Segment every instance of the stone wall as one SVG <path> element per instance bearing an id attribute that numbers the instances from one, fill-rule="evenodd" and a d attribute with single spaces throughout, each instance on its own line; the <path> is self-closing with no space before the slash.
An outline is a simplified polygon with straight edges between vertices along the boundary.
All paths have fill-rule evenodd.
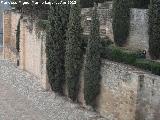
<path id="1" fill-rule="evenodd" d="M 34 73 L 38 78 L 40 75 L 40 68 L 39 70 L 41 63 L 41 39 L 40 39 L 36 36 L 35 29 L 35 24 L 31 23 L 27 18 L 24 18 L 21 20 L 20 27 L 21 25 L 20 30 L 22 33 L 22 35 L 20 35 L 20 67 L 32 73 L 32 74 Z"/>
<path id="2" fill-rule="evenodd" d="M 3 18 L 4 20 L 4 36 L 3 34 L 4 40 L 4 57 L 5 59 L 9 59 L 13 62 L 16 63 L 19 59 L 19 67 L 22 69 L 27 71 L 40 78 L 42 85 L 44 89 L 49 89 L 49 85 L 46 72 L 46 62 L 45 43 L 46 35 L 45 31 L 39 30 L 37 26 L 36 25 L 36 20 L 34 21 L 32 21 L 28 18 L 30 17 L 22 17 L 24 18 L 20 20 L 20 52 L 18 53 L 16 49 L 16 33 L 18 22 L 20 18 L 21 15 L 18 13 L 10 11 L 5 11 L 4 14 Z"/>
<path id="3" fill-rule="evenodd" d="M 137 116 L 135 117 L 139 120 L 144 120 L 142 119 L 149 120 L 159 120 L 160 116 L 160 82 L 160 78 L 159 76 L 155 76 L 148 74 L 141 74 L 143 75 L 139 76 L 139 80 L 137 100 L 138 101 L 136 113 Z"/>
<path id="4" fill-rule="evenodd" d="M 2 0 L 1 0 L 0 7 L 0 47 L 2 47 L 3 45 L 3 13 L 5 10 L 9 10 L 11 8 L 10 5 L 6 4 L 2 4 L 5 2 L 2 3 Z M 10 0 L 6 0 L 4 1 L 8 1 Z M 0 48 L 0 49 L 1 49 L 2 48 Z"/>
<path id="5" fill-rule="evenodd" d="M 119 63 L 106 60 L 102 60 L 101 75 L 102 77 L 101 82 L 100 93 L 98 97 L 97 98 L 97 106 L 96 110 L 104 117 L 109 119 L 107 120 L 158 120 L 160 116 L 160 80 L 160 76 L 157 76 L 141 70 L 128 65 L 126 65 Z M 80 89 L 78 99 L 80 103 L 84 106 L 86 106 L 84 98 L 84 65 L 80 76 Z"/>
<path id="6" fill-rule="evenodd" d="M 131 9 L 130 13 L 131 17 L 130 24 L 130 31 L 128 39 L 128 44 L 127 42 L 126 47 L 130 48 L 131 49 L 137 49 L 144 50 L 148 51 L 149 47 L 149 43 L 148 28 L 148 9 Z M 113 42 L 114 40 L 112 25 L 112 6 L 111 2 L 107 2 L 105 3 L 101 3 L 98 7 L 97 11 L 99 16 L 100 24 L 100 35 L 103 37 L 108 36 Z M 82 26 L 84 30 L 84 34 L 89 34 L 90 30 L 90 25 L 92 12 L 92 8 L 84 8 L 81 13 L 82 15 Z"/>
<path id="7" fill-rule="evenodd" d="M 10 35 L 11 31 L 11 22 L 10 24 L 11 20 L 11 12 L 9 11 L 5 11 L 3 14 L 3 25 L 4 27 L 3 32 L 4 34 L 3 35 L 4 45 L 6 45 L 10 43 L 11 33 Z"/>
<path id="8" fill-rule="evenodd" d="M 144 120 L 142 119 L 149 120 L 158 120 L 160 113 L 160 108 L 159 110 L 160 104 L 160 77 L 151 74 L 126 65 L 106 60 L 103 60 L 102 64 L 101 73 L 102 78 L 101 83 L 101 89 L 100 94 L 97 99 L 97 111 L 103 116 L 104 116 L 110 120 Z M 31 21 L 28 17 L 24 17 L 20 22 L 20 49 L 19 58 L 20 64 L 20 68 L 29 72 L 40 78 L 43 88 L 48 89 L 50 88 L 47 77 L 46 70 L 46 60 L 45 45 L 46 35 L 45 31 L 39 30 L 36 25 L 36 21 Z M 18 17 L 20 16 L 8 11 L 4 17 L 5 21 L 4 20 L 4 25 L 10 27 L 5 27 L 4 31 L 6 31 L 4 35 L 4 45 L 9 45 L 13 42 L 13 47 L 15 47 L 15 27 L 18 23 Z M 81 80 L 80 84 L 81 84 L 79 96 L 79 101 L 83 104 L 85 104 L 84 97 L 84 82 L 83 69 L 81 72 Z M 9 56 L 8 59 L 11 56 L 9 51 L 14 51 L 9 47 L 5 52 L 5 56 Z M 10 34 L 12 30 L 13 34 Z M 64 89 L 66 90 L 66 86 Z"/>
<path id="9" fill-rule="evenodd" d="M 102 77 L 101 86 L 101 91 L 99 96 L 97 100 L 98 104 L 97 109 L 100 113 L 102 115 L 106 117 L 110 120 L 158 120 L 160 116 L 160 85 L 160 77 L 134 68 L 130 66 L 125 65 L 118 63 L 112 62 L 107 60 L 103 60 L 102 64 L 101 73 Z"/>
<path id="10" fill-rule="evenodd" d="M 39 29 L 36 25 L 36 21 L 29 21 L 31 20 L 27 17 L 25 17 L 21 20 L 20 25 L 20 31 L 21 29 L 20 38 L 20 68 L 25 70 L 33 74 L 39 78 L 40 78 L 42 85 L 43 88 L 45 89 L 49 89 L 49 87 L 46 70 L 46 60 L 45 45 L 46 35 L 45 31 L 39 30 Z"/>
<path id="11" fill-rule="evenodd" d="M 134 49 L 139 49 L 148 51 L 149 47 L 149 43 L 148 28 L 148 10 L 146 9 L 131 9 L 131 13 L 130 28 L 130 32 L 129 36 L 128 43 L 127 47 Z"/>
<path id="12" fill-rule="evenodd" d="M 101 37 L 103 37 L 108 36 L 113 42 L 113 37 L 112 22 L 111 13 L 111 9 L 102 8 L 98 8 L 97 10 L 100 22 L 100 33 Z M 82 26 L 84 31 L 85 32 L 83 33 L 88 35 L 90 32 L 90 27 L 92 12 L 92 8 L 83 8 L 81 12 L 82 18 Z"/>
<path id="13" fill-rule="evenodd" d="M 3 34 L 3 52 L 5 53 L 4 56 L 5 59 L 10 59 L 14 62 L 18 61 L 17 60 L 17 56 L 16 43 L 16 33 L 19 17 L 20 19 L 20 14 L 15 12 L 7 11 L 6 10 L 3 14 L 3 27 L 4 25 Z"/>
<path id="14" fill-rule="evenodd" d="M 99 18 L 100 24 L 100 36 L 102 37 L 106 37 L 107 35 L 110 39 L 110 40 L 114 41 L 113 37 L 112 22 L 112 2 L 107 2 L 103 3 L 99 3 L 98 6 L 97 10 Z M 81 12 L 82 18 L 82 26 L 84 31 L 83 32 L 88 35 L 90 32 L 90 27 L 92 12 L 92 8 L 83 8 Z"/>

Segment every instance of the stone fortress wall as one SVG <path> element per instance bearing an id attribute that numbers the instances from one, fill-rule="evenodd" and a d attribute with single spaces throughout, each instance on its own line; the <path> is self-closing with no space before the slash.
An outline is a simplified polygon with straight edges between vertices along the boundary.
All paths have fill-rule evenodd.
<path id="1" fill-rule="evenodd" d="M 29 72 L 33 74 L 39 78 L 40 78 L 42 86 L 45 89 L 49 89 L 49 87 L 46 70 L 46 58 L 45 47 L 46 35 L 45 31 L 39 30 L 39 29 L 36 25 L 37 22 L 35 21 L 29 21 L 31 20 L 27 17 L 24 17 L 20 22 L 20 32 L 21 30 L 20 37 L 20 51 L 19 56 L 20 68 Z"/>
<path id="2" fill-rule="evenodd" d="M 149 47 L 149 43 L 148 28 L 148 10 L 146 9 L 138 9 L 132 8 L 130 11 L 131 18 L 130 23 L 130 30 L 128 38 L 128 42 L 126 45 L 126 47 L 133 49 L 137 49 L 144 50 L 148 51 Z M 114 41 L 112 25 L 112 2 L 105 2 L 107 3 L 100 4 L 98 5 L 98 9 L 97 9 L 99 17 L 100 23 L 100 35 L 103 37 L 107 36 L 113 41 Z M 92 8 L 83 8 L 81 14 L 82 12 L 82 25 L 84 29 L 84 34 L 89 34 L 90 22 L 91 20 Z"/>
<path id="3" fill-rule="evenodd" d="M 24 18 L 20 20 L 20 51 L 21 52 L 17 53 L 16 46 L 16 33 L 18 22 L 20 18 L 20 14 L 9 10 L 10 11 L 5 11 L 3 16 L 4 20 L 4 32 L 3 37 L 4 45 L 3 49 L 4 55 L 4 59 L 8 59 L 15 63 L 17 63 L 18 60 L 19 62 L 19 66 L 20 68 L 29 72 L 40 78 L 42 85 L 44 89 L 48 89 L 49 85 L 47 80 L 46 71 L 46 63 L 45 44 L 45 31 L 39 30 L 36 26 L 36 21 L 29 21 L 31 20 L 27 17 L 22 17 Z"/>
<path id="4" fill-rule="evenodd" d="M 160 117 L 160 80 L 160 76 L 153 75 L 147 72 L 145 72 L 133 67 L 119 63 L 114 62 L 106 60 L 103 60 L 102 64 L 101 73 L 102 78 L 101 85 L 101 91 L 99 96 L 97 100 L 98 102 L 98 110 L 101 114 L 101 115 L 105 116 L 110 120 L 158 120 Z"/>
<path id="5" fill-rule="evenodd" d="M 131 9 L 131 13 L 129 14 L 131 14 L 130 23 L 130 34 L 129 34 L 127 47 L 134 49 L 138 49 L 145 50 L 148 52 L 149 46 L 149 42 L 148 27 L 148 9 Z"/>
<path id="6" fill-rule="evenodd" d="M 137 69 L 120 63 L 112 62 L 107 60 L 103 60 L 101 71 L 102 80 L 101 83 L 101 90 L 100 94 L 97 99 L 97 110 L 101 115 L 106 117 L 110 120 L 158 120 L 160 113 L 160 77 Z M 40 78 L 43 88 L 49 89 L 49 85 L 46 72 L 46 64 L 45 41 L 45 31 L 37 29 L 36 25 L 36 21 L 30 21 L 29 17 L 24 17 L 20 22 L 20 48 L 19 59 L 16 52 L 9 47 L 4 52 L 5 59 L 9 59 L 16 63 L 18 58 L 20 62 L 20 68 L 29 72 Z M 4 30 L 5 32 L 4 37 L 4 41 L 5 45 L 13 43 L 11 47 L 15 49 L 15 31 L 17 28 L 18 21 L 20 16 L 18 13 L 8 11 L 4 13 Z M 81 102 L 84 103 L 83 96 L 83 87 L 81 86 L 80 90 Z M 82 15 L 85 20 L 85 14 L 88 14 L 89 10 L 85 13 L 86 10 L 82 11 Z M 83 86 L 83 71 L 81 77 L 81 81 Z M 143 18 L 136 17 L 138 22 Z M 104 13 L 102 8 L 100 13 Z M 132 35 L 135 35 L 135 33 L 133 31 Z M 90 20 L 89 16 L 87 20 Z M 104 16 L 99 18 L 105 18 Z M 140 32 L 136 33 L 140 35 Z M 101 34 L 103 37 L 104 33 Z M 101 24 L 102 26 L 105 22 Z M 130 22 L 134 22 L 134 20 Z"/>
<path id="7" fill-rule="evenodd" d="M 111 9 L 102 8 L 98 8 L 98 12 L 100 23 L 100 35 L 103 37 L 108 36 L 113 42 L 113 37 L 112 22 L 111 13 Z M 92 9 L 93 8 L 83 8 L 81 12 L 82 18 L 82 25 L 84 34 L 89 35 L 90 31 L 90 27 L 92 12 L 91 13 Z"/>
<path id="8" fill-rule="evenodd" d="M 3 52 L 5 53 L 4 56 L 5 59 L 9 59 L 13 61 L 14 62 L 18 61 L 17 60 L 17 56 L 16 43 L 16 33 L 19 17 L 20 19 L 20 14 L 18 13 L 14 13 L 9 10 L 7 12 L 6 10 L 3 14 L 3 27 L 4 25 L 3 32 Z"/>
<path id="9" fill-rule="evenodd" d="M 3 13 L 6 9 L 7 10 L 11 9 L 10 5 L 6 4 L 5 5 L 2 3 L 0 3 L 0 51 L 1 53 L 1 48 L 3 45 Z M 11 1 L 9 0 L 4 0 L 7 1 Z"/>

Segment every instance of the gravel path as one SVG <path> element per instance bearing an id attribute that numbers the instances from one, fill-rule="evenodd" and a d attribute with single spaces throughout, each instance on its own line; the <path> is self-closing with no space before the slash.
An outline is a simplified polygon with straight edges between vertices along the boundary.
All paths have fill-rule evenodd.
<path id="1" fill-rule="evenodd" d="M 100 117 L 97 113 L 85 110 L 81 108 L 76 104 L 70 102 L 66 99 L 63 97 L 57 95 L 53 92 L 43 92 L 43 91 L 38 81 L 40 81 L 38 79 L 30 74 L 19 69 L 11 63 L 5 60 L 0 60 L 0 120 L 107 120 L 105 119 Z"/>

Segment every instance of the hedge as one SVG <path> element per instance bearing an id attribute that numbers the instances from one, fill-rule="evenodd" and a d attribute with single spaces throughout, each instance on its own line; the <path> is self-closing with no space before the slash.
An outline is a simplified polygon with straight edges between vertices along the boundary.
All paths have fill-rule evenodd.
<path id="1" fill-rule="evenodd" d="M 101 51 L 101 57 L 105 59 L 108 59 L 112 61 L 123 63 L 135 66 L 136 67 L 144 70 L 149 71 L 153 74 L 158 75 L 160 75 L 160 62 L 158 62 L 151 60 L 145 59 L 145 55 L 141 53 L 143 52 L 142 51 L 138 51 L 132 52 L 134 51 L 128 51 L 121 48 L 110 46 L 108 47 L 103 47 Z"/>
<path id="2" fill-rule="evenodd" d="M 150 65 L 151 61 L 144 59 L 137 59 L 134 65 L 139 68 L 144 69 L 150 71 L 151 71 L 151 66 Z"/>
<path id="3" fill-rule="evenodd" d="M 125 51 L 120 49 L 120 48 L 110 46 L 108 47 L 103 47 L 101 53 L 102 58 L 108 59 L 113 61 L 120 62 L 128 64 L 134 64 L 134 63 L 136 60 L 136 53 L 132 53 L 128 52 Z"/>
<path id="4" fill-rule="evenodd" d="M 151 60 L 143 59 L 137 59 L 135 63 L 135 66 L 144 70 L 151 71 L 151 73 L 156 75 L 160 75 L 160 62 L 156 62 Z"/>

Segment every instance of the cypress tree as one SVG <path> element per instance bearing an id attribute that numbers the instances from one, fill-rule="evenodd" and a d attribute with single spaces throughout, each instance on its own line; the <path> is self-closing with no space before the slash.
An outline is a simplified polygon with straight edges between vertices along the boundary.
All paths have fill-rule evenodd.
<path id="1" fill-rule="evenodd" d="M 136 8 L 143 8 L 147 9 L 149 5 L 150 1 L 151 0 L 131 0 L 133 3 L 133 7 Z"/>
<path id="2" fill-rule="evenodd" d="M 83 8 L 93 7 L 94 6 L 94 2 L 97 3 L 102 3 L 106 1 L 113 1 L 111 0 L 80 0 L 81 6 Z"/>
<path id="3" fill-rule="evenodd" d="M 16 48 L 18 53 L 19 53 L 19 49 L 21 48 L 19 48 L 20 40 L 20 19 L 19 19 L 16 32 Z"/>
<path id="4" fill-rule="evenodd" d="M 150 6 L 149 9 L 149 51 L 151 58 L 156 59 L 160 58 L 160 11 L 159 13 L 160 9 L 160 0 L 150 0 L 152 1 Z"/>
<path id="5" fill-rule="evenodd" d="M 112 24 L 113 28 L 114 40 L 116 45 L 120 46 L 124 46 L 127 41 L 127 38 L 129 34 L 130 18 L 130 4 L 129 0 L 113 0 L 113 22 Z"/>
<path id="6" fill-rule="evenodd" d="M 81 7 L 84 8 L 93 7 L 93 0 L 80 0 Z"/>
<path id="7" fill-rule="evenodd" d="M 77 4 L 76 5 L 72 5 L 71 7 L 69 19 L 68 29 L 67 36 L 68 38 L 66 42 L 66 47 L 65 62 L 65 66 L 66 78 L 68 90 L 68 95 L 74 102 L 76 99 L 78 94 L 79 78 L 81 68 L 82 64 L 82 60 L 83 52 L 81 48 L 82 42 L 81 35 L 82 37 L 81 19 L 81 15 L 80 2 L 81 1 L 77 0 Z"/>
<path id="8" fill-rule="evenodd" d="M 47 72 L 50 84 L 51 84 L 51 88 L 56 92 L 63 94 L 63 86 L 65 79 L 65 66 L 64 68 L 65 60 L 65 46 L 66 36 L 66 32 L 69 16 L 69 6 L 53 4 L 50 9 L 49 20 L 50 26 L 48 31 L 47 32 L 46 49 L 47 63 L 46 68 L 47 66 Z M 58 2 L 58 0 L 56 1 L 54 0 L 53 2 Z"/>
<path id="9" fill-rule="evenodd" d="M 86 54 L 85 70 L 84 73 L 84 95 L 86 102 L 86 104 L 93 105 L 93 106 L 95 105 L 95 101 L 97 96 L 99 92 L 100 84 L 100 78 L 101 80 L 100 71 L 101 64 L 100 57 L 100 47 L 101 49 L 99 30 L 99 21 L 97 13 L 97 10 L 96 5 L 93 11 L 91 25 L 90 40 L 89 38 Z"/>

